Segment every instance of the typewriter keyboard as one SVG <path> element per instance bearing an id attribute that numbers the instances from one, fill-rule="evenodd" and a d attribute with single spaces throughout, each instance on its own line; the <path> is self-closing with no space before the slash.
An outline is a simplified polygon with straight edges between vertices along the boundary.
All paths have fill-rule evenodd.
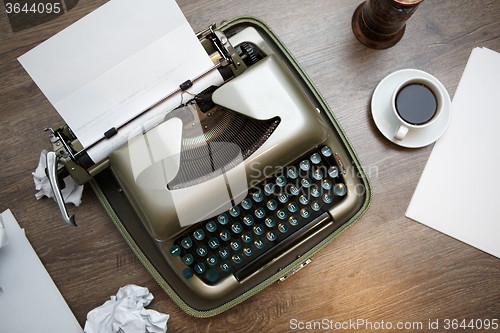
<path id="1" fill-rule="evenodd" d="M 170 255 L 180 258 L 185 265 L 184 278 L 189 279 L 196 275 L 206 283 L 212 285 L 232 273 L 238 280 L 242 280 L 270 261 L 279 254 L 293 246 L 309 235 L 310 230 L 317 230 L 319 225 L 331 219 L 327 210 L 340 201 L 347 193 L 347 189 L 342 180 L 343 166 L 338 156 L 327 146 L 319 146 L 250 189 L 246 198 L 240 203 L 224 213 L 194 225 L 177 238 L 170 250 Z"/>

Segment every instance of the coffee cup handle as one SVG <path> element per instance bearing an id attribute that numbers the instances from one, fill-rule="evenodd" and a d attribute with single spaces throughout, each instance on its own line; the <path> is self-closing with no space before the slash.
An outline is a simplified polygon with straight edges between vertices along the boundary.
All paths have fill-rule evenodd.
<path id="1" fill-rule="evenodd" d="M 409 130 L 407 127 L 400 125 L 397 130 L 395 136 L 394 134 L 394 139 L 398 140 L 399 141 L 403 140 L 404 138 L 407 134 Z"/>

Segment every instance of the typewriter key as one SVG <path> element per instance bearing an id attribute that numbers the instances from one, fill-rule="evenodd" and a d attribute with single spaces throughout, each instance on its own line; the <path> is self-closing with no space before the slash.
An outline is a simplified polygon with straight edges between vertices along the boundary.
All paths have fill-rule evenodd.
<path id="1" fill-rule="evenodd" d="M 213 266 L 217 264 L 218 260 L 216 256 L 214 255 L 210 255 L 207 259 L 208 264 L 211 266 Z"/>
<path id="2" fill-rule="evenodd" d="M 192 245 L 192 240 L 188 237 L 184 238 L 181 242 L 181 244 L 185 249 L 189 249 Z"/>
<path id="3" fill-rule="evenodd" d="M 204 273 L 205 269 L 205 265 L 202 263 L 197 263 L 194 267 L 194 269 L 196 273 L 200 274 Z"/>
<path id="4" fill-rule="evenodd" d="M 257 249 L 262 249 L 265 245 L 264 240 L 263 242 L 262 238 L 257 239 L 254 243 L 254 245 L 255 245 Z"/>
<path id="5" fill-rule="evenodd" d="M 229 214 L 233 217 L 238 217 L 240 213 L 240 209 L 236 206 L 233 206 L 233 207 L 229 209 Z"/>
<path id="6" fill-rule="evenodd" d="M 267 239 L 270 241 L 275 241 L 277 237 L 276 231 L 272 230 L 270 231 L 266 234 Z"/>
<path id="7" fill-rule="evenodd" d="M 203 230 L 204 229 L 197 229 L 193 234 L 194 238 L 199 241 L 203 240 L 205 235 L 205 234 Z"/>
<path id="8" fill-rule="evenodd" d="M 249 210 L 252 206 L 252 201 L 248 198 L 247 198 L 243 200 L 241 204 L 242 208 L 246 209 L 244 210 Z"/>
<path id="9" fill-rule="evenodd" d="M 207 248 L 203 245 L 199 247 L 198 247 L 196 251 L 199 256 L 203 257 L 207 255 Z"/>
<path id="10" fill-rule="evenodd" d="M 289 167 L 287 173 L 288 177 L 292 179 L 296 179 L 298 177 L 298 173 L 297 169 L 293 166 L 291 167 Z"/>
<path id="11" fill-rule="evenodd" d="M 215 282 L 218 278 L 219 277 L 218 274 L 217 270 L 213 268 L 210 268 L 205 274 L 206 278 L 211 282 Z"/>
<path id="12" fill-rule="evenodd" d="M 296 202 L 290 202 L 287 206 L 288 211 L 292 213 L 296 212 L 298 210 L 298 206 Z"/>
<path id="13" fill-rule="evenodd" d="M 265 220 L 265 225 L 269 228 L 273 228 L 275 224 L 275 221 L 273 217 L 267 217 Z"/>
<path id="14" fill-rule="evenodd" d="M 175 245 L 171 247 L 169 252 L 170 252 L 171 255 L 175 257 L 180 255 L 181 251 L 179 246 L 177 245 Z"/>
<path id="15" fill-rule="evenodd" d="M 243 222 L 246 226 L 250 226 L 254 223 L 254 219 L 253 216 L 249 215 L 248 215 L 243 218 Z"/>
<path id="16" fill-rule="evenodd" d="M 189 265 L 193 263 L 194 259 L 192 255 L 190 254 L 185 255 L 182 259 L 182 260 L 185 265 Z"/>
<path id="17" fill-rule="evenodd" d="M 220 235 L 221 240 L 226 241 L 228 241 L 230 238 L 230 232 L 227 230 L 225 230 L 221 232 Z"/>
<path id="18" fill-rule="evenodd" d="M 220 249 L 219 252 L 220 257 L 224 259 L 228 257 L 229 255 L 229 249 L 228 251 L 227 247 L 224 247 Z"/>
<path id="19" fill-rule="evenodd" d="M 325 146 L 321 148 L 321 153 L 324 155 L 322 156 L 328 157 L 332 155 L 332 151 L 330 147 L 329 146 Z"/>
<path id="20" fill-rule="evenodd" d="M 288 225 L 285 223 L 280 223 L 278 226 L 278 230 L 282 233 L 286 233 L 288 230 Z"/>
<path id="21" fill-rule="evenodd" d="M 259 224 L 259 225 L 254 226 L 253 230 L 255 235 L 262 235 L 264 231 L 263 226 Z"/>
<path id="22" fill-rule="evenodd" d="M 331 166 L 328 171 L 329 176 L 332 178 L 334 178 L 338 176 L 339 174 L 338 168 L 334 166 Z"/>
<path id="23" fill-rule="evenodd" d="M 321 161 L 321 157 L 318 153 L 314 153 L 310 158 L 311 162 L 314 164 L 319 164 Z"/>
<path id="24" fill-rule="evenodd" d="M 334 185 L 334 187 L 333 192 L 338 196 L 343 196 L 347 193 L 347 189 L 345 185 L 341 183 Z"/>
<path id="25" fill-rule="evenodd" d="M 225 262 L 221 263 L 220 267 L 222 271 L 227 272 L 229 271 L 231 267 L 228 261 L 223 261 Z"/>

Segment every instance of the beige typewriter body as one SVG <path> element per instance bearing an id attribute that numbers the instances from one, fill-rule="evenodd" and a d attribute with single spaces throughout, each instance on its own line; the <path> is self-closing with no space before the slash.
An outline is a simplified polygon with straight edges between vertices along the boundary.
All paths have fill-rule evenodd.
<path id="1" fill-rule="evenodd" d="M 79 184 L 93 179 L 94 188 L 104 205 L 112 207 L 110 215 L 150 272 L 174 300 L 189 313 L 201 316 L 216 314 L 250 296 L 278 278 L 282 270 L 288 274 L 291 267 L 302 267 L 300 258 L 307 259 L 358 218 L 368 206 L 372 194 L 366 192 L 367 180 L 327 106 L 281 44 L 259 20 L 244 18 L 227 30 L 209 30 L 221 43 L 208 42 L 209 37 L 197 36 L 216 66 L 225 65 L 233 72 L 220 87 L 210 87 L 210 109 L 201 110 L 196 98 L 189 100 L 189 88 L 185 94 L 187 104 L 172 111 L 154 128 L 133 138 L 110 154 L 106 160 L 89 167 L 74 159 L 82 148 L 65 125 L 50 135 L 55 152 L 48 155 L 48 170 L 53 186 L 59 184 L 55 166 L 58 159 Z M 308 188 L 315 180 L 322 192 L 323 181 L 327 192 L 316 195 L 300 195 L 297 188 Z M 299 172 L 295 189 L 290 178 L 286 186 L 277 184 L 280 173 L 288 176 L 293 168 Z M 66 224 L 75 225 L 73 216 L 69 217 L 62 199 L 57 199 Z M 203 241 L 219 245 L 211 250 L 201 243 L 200 232 L 206 234 Z M 256 213 L 261 207 L 269 208 L 265 217 Z M 236 232 L 230 240 L 223 237 L 223 232 Z M 311 170 L 301 176 L 304 161 Z M 323 171 L 316 160 L 319 156 L 326 166 Z M 276 192 L 267 192 L 267 187 L 276 183 Z M 221 216 L 229 217 L 230 224 L 222 223 Z M 203 255 L 222 253 L 215 259 Z M 204 248 L 202 257 L 195 257 L 200 248 Z M 204 168 L 203 163 L 209 160 L 210 168 Z M 223 255 L 222 251 L 230 252 L 233 257 Z"/>
<path id="2" fill-rule="evenodd" d="M 213 98 L 215 104 L 228 108 L 251 118 L 264 120 L 279 116 L 280 122 L 276 129 L 266 142 L 250 157 L 236 167 L 217 177 L 200 184 L 172 191 L 167 188 L 167 184 L 178 173 L 183 126 L 181 121 L 177 118 L 170 119 L 143 135 L 114 151 L 109 157 L 112 170 L 147 229 L 173 267 L 182 275 L 183 265 L 179 257 L 174 258 L 169 255 L 169 249 L 172 245 L 172 239 L 185 229 L 181 224 L 175 211 L 192 212 L 191 216 L 185 217 L 192 224 L 228 210 L 232 205 L 228 198 L 227 184 L 231 187 L 234 204 L 238 205 L 246 195 L 251 181 L 262 181 L 270 170 L 277 170 L 286 166 L 300 155 L 321 144 L 327 144 L 342 155 L 342 150 L 329 135 L 329 129 L 320 115 L 320 111 L 309 101 L 285 65 L 274 55 L 270 54 L 239 76 L 230 80 L 215 91 Z M 195 276 L 186 281 L 189 287 L 202 297 L 212 299 L 221 297 L 245 283 L 229 276 L 215 285 L 208 285 Z M 329 211 L 334 219 L 341 218 L 343 213 L 348 211 L 357 204 L 356 194 L 350 190 L 345 196 L 343 204 Z M 252 27 L 242 33 L 246 38 L 254 38 L 249 41 L 267 50 L 271 49 Z M 357 184 L 354 173 L 350 173 L 346 179 L 348 189 L 354 189 Z M 149 158 L 157 151 L 161 151 L 160 159 Z M 138 177 L 149 179 L 138 181 Z"/>

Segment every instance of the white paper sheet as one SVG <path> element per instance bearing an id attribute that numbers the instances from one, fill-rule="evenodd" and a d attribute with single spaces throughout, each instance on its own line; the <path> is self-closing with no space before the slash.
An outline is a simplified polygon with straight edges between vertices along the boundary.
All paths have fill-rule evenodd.
<path id="1" fill-rule="evenodd" d="M 498 208 L 500 181 L 498 174 L 498 166 L 500 162 L 500 77 L 500 54 L 485 48 L 475 48 L 472 52 L 452 102 L 452 119 L 449 127 L 445 133 L 436 143 L 420 179 L 407 211 L 406 216 L 495 256 L 500 258 L 500 215 Z"/>
<path id="2" fill-rule="evenodd" d="M 0 250 L 0 286 L 3 290 L 0 294 L 0 332 L 18 333 L 23 332 L 83 333 L 83 331 L 41 262 L 25 235 L 24 230 L 20 228 L 11 211 L 7 210 L 1 214 L 10 242 Z"/>
<path id="3" fill-rule="evenodd" d="M 113 127 L 118 128 L 165 96 L 177 89 L 180 84 L 201 74 L 214 65 L 206 53 L 174 0 L 111 0 L 96 10 L 20 57 L 20 62 L 85 147 L 89 146 L 103 137 L 104 133 Z M 211 84 L 219 85 L 223 80 L 217 70 L 203 79 L 205 84 L 197 83 L 189 91 L 196 94 Z M 127 136 L 124 129 L 120 136 L 107 141 L 104 145 L 111 145 L 113 149 L 126 142 Z M 98 148 L 91 153 L 92 159 L 97 162 L 109 153 L 108 148 Z M 181 102 L 180 94 L 156 113 L 169 111 Z M 142 121 L 128 127 L 137 127 Z"/>

